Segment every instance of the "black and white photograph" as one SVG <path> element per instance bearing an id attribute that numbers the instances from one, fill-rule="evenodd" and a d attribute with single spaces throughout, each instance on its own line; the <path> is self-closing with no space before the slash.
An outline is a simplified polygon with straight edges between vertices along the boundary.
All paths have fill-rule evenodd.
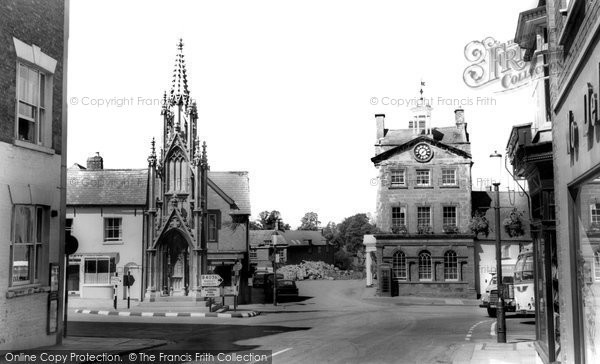
<path id="1" fill-rule="evenodd" d="M 0 363 L 64 364 L 85 363 L 224 363 L 247 364 L 274 363 L 591 364 L 600 362 L 600 2 L 595 0 L 321 1 L 83 0 L 0 0 Z"/>

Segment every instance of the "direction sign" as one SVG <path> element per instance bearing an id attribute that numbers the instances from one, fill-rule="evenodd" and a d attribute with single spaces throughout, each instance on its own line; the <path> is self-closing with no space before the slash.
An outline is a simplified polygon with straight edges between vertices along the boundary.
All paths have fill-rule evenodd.
<path id="1" fill-rule="evenodd" d="M 201 286 L 204 287 L 218 287 L 223 281 L 223 279 L 217 274 L 208 274 L 204 275 L 201 275 Z"/>
<path id="2" fill-rule="evenodd" d="M 221 288 L 219 287 L 205 287 L 201 289 L 201 297 L 220 297 L 221 295 Z"/>
<path id="3" fill-rule="evenodd" d="M 116 276 L 112 276 L 111 279 L 111 284 L 114 285 L 118 285 L 121 281 L 120 277 Z"/>

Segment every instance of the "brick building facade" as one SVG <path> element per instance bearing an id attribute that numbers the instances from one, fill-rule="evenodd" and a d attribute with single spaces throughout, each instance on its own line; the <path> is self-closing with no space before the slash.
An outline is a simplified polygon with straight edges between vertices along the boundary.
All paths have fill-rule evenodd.
<path id="1" fill-rule="evenodd" d="M 419 294 L 454 297 L 476 297 L 473 235 L 467 230 L 471 215 L 471 165 L 470 144 L 463 110 L 455 110 L 455 125 L 447 127 L 431 127 L 431 106 L 422 104 L 412 109 L 413 115 L 407 129 L 389 130 L 384 127 L 385 115 L 376 115 L 376 155 L 371 159 L 378 171 L 379 184 L 377 196 L 377 225 L 384 233 L 375 234 L 375 245 L 379 284 L 378 291 L 380 295 Z"/>
<path id="2" fill-rule="evenodd" d="M 56 344 L 61 342 L 63 325 L 64 214 L 65 210 L 66 150 L 66 85 L 68 26 L 68 2 L 59 0 L 41 1 L 25 0 L 0 2 L 0 49 L 0 171 L 0 273 L 0 349 L 22 349 Z"/>

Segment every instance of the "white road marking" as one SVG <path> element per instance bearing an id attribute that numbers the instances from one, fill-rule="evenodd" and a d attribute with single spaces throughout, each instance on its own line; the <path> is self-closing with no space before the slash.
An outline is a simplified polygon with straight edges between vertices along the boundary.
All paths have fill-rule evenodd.
<path id="1" fill-rule="evenodd" d="M 477 323 L 470 327 L 466 336 L 465 337 L 465 341 L 470 341 L 473 334 L 474 329 L 479 325 L 483 323 L 489 322 L 491 320 L 485 320 Z"/>
<path id="2" fill-rule="evenodd" d="M 288 351 L 292 349 L 293 348 L 288 348 L 281 350 L 271 354 L 270 356 L 271 358 L 275 356 L 283 353 Z M 249 363 L 252 364 L 256 364 L 256 362 L 251 362 L 253 363 Z"/>
<path id="3" fill-rule="evenodd" d="M 496 327 L 497 321 L 494 321 L 491 326 L 490 331 L 490 335 L 492 336 L 496 336 Z"/>
<path id="4" fill-rule="evenodd" d="M 272 354 L 271 357 L 273 357 L 280 354 L 288 351 L 292 349 L 293 348 L 287 348 L 282 350 L 281 350 Z"/>

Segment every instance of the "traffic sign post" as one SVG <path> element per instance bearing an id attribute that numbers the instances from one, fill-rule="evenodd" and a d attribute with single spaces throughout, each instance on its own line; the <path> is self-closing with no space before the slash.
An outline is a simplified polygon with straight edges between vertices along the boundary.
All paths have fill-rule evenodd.
<path id="1" fill-rule="evenodd" d="M 201 275 L 201 286 L 204 287 L 218 287 L 223 281 L 223 279 L 217 274 L 208 274 L 204 275 Z"/>

